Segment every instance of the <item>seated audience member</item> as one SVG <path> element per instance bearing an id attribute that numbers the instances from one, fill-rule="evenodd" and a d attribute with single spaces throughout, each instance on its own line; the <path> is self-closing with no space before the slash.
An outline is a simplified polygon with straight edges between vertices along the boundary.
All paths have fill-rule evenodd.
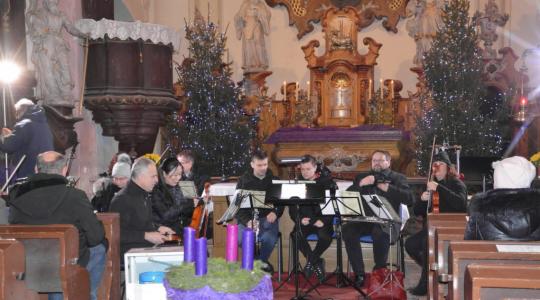
<path id="1" fill-rule="evenodd" d="M 457 171 L 451 162 L 446 152 L 439 152 L 433 159 L 432 167 L 433 181 L 428 182 L 426 191 L 423 192 L 419 200 L 414 204 L 414 214 L 418 216 L 422 216 L 424 221 L 422 230 L 408 238 L 405 243 L 405 248 L 410 257 L 423 268 L 420 279 L 417 285 L 410 290 L 413 295 L 426 295 L 428 283 L 427 280 L 427 224 L 426 219 L 428 207 L 428 202 L 432 197 L 432 193 L 437 192 L 439 196 L 439 213 L 464 213 L 466 210 L 467 190 L 465 185 L 458 177 Z M 429 212 L 433 211 L 433 202 L 430 202 Z"/>
<path id="2" fill-rule="evenodd" d="M 465 240 L 501 240 L 524 241 L 540 241 L 540 191 L 529 187 L 536 174 L 536 169 L 530 161 L 520 156 L 515 156 L 492 163 L 494 174 L 494 189 L 474 196 L 471 201 L 468 212 L 469 218 L 465 234 Z"/>
<path id="3" fill-rule="evenodd" d="M 237 213 L 236 217 L 238 224 L 239 245 L 242 243 L 241 239 L 244 228 L 254 228 L 255 233 L 258 233 L 258 239 L 261 245 L 259 254 L 256 258 L 266 263 L 264 270 L 269 273 L 273 274 L 273 267 L 268 261 L 278 239 L 279 228 L 278 219 L 283 213 L 283 207 L 279 207 L 272 209 L 264 209 L 240 208 Z M 263 151 L 256 151 L 252 154 L 250 167 L 239 179 L 236 188 L 245 190 L 262 191 L 269 193 L 272 185 L 272 180 L 275 179 L 272 172 L 268 167 L 268 155 Z M 259 224 L 253 224 L 256 211 L 259 217 L 254 221 Z"/>
<path id="4" fill-rule="evenodd" d="M 113 165 L 111 173 L 111 178 L 105 177 L 98 180 L 93 187 L 95 196 L 91 200 L 94 209 L 99 212 L 108 212 L 110 205 L 112 199 L 116 193 L 126 186 L 129 180 L 131 171 L 131 161 L 127 154 L 120 154 L 118 157 L 118 161 Z"/>
<path id="5" fill-rule="evenodd" d="M 120 213 L 120 241 L 121 261 L 122 263 L 125 252 L 132 248 L 141 248 L 161 244 L 167 239 L 167 235 L 176 233 L 167 226 L 158 226 L 153 223 L 151 193 L 158 180 L 157 170 L 154 162 L 147 158 L 141 157 L 134 161 L 131 173 L 131 178 L 126 187 L 116 194 L 111 202 L 110 211 Z"/>
<path id="6" fill-rule="evenodd" d="M 9 194 L 11 208 L 9 219 L 11 224 L 45 225 L 50 224 L 71 224 L 78 228 L 79 234 L 79 256 L 78 263 L 89 271 L 90 277 L 91 299 L 97 299 L 97 291 L 105 265 L 106 253 L 108 245 L 105 235 L 103 224 L 98 220 L 84 191 L 69 186 L 65 176 L 67 169 L 66 162 L 62 154 L 52 151 L 37 155 L 37 173 L 29 176 L 27 181 L 15 187 Z M 62 293 L 50 293 L 48 299 L 62 299 Z"/>
<path id="7" fill-rule="evenodd" d="M 185 198 L 178 184 L 183 174 L 183 168 L 179 161 L 175 158 L 168 158 L 163 160 L 158 170 L 159 183 L 156 186 L 152 194 L 152 207 L 154 223 L 167 226 L 181 235 L 184 227 L 190 225 L 194 209 L 199 200 L 197 199 L 189 199 Z"/>
<path id="8" fill-rule="evenodd" d="M 298 213 L 301 224 L 295 224 L 295 226 L 299 226 L 302 233 L 298 238 L 298 248 L 306 258 L 307 262 L 304 271 L 308 279 L 313 272 L 321 282 L 325 279 L 325 275 L 324 260 L 320 257 L 331 244 L 332 240 L 333 224 L 332 225 L 333 216 L 323 216 L 319 205 L 306 206 L 300 206 Z M 299 180 L 307 180 L 314 181 L 325 190 L 338 187 L 330 175 L 330 171 L 321 167 L 313 156 L 309 155 L 305 155 L 299 165 L 301 173 Z M 316 234 L 318 238 L 314 249 L 312 250 L 306 238 L 309 234 Z M 297 212 L 295 207 L 290 206 L 289 209 L 291 219 L 295 222 Z M 294 242 L 294 235 L 291 240 Z M 290 234 L 294 233 L 296 229 Z"/>
<path id="9" fill-rule="evenodd" d="M 413 203 L 412 193 L 407 182 L 407 178 L 403 174 L 390 170 L 391 158 L 390 153 L 384 150 L 376 150 L 372 153 L 371 162 L 371 172 L 366 176 L 361 174 L 356 177 L 353 184 L 347 189 L 351 191 L 358 191 L 362 194 L 376 194 L 384 197 L 389 201 L 396 213 L 399 213 L 400 203 L 408 205 Z M 367 223 L 350 222 L 343 225 L 342 230 L 343 239 L 345 243 L 347 253 L 356 276 L 355 283 L 356 287 L 362 287 L 364 283 L 365 273 L 361 246 L 359 240 L 361 236 L 368 235 L 372 235 L 373 245 L 373 253 L 375 264 L 374 269 L 385 268 L 387 265 L 388 256 L 390 245 L 390 227 L 386 225 Z M 397 238 L 399 231 L 399 223 L 394 223 L 392 228 L 393 230 L 392 238 Z M 370 214 L 369 210 L 365 213 Z"/>

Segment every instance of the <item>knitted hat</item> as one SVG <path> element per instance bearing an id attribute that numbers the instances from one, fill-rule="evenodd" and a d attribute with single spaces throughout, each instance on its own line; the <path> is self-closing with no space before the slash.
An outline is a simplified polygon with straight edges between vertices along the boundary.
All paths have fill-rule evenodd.
<path id="1" fill-rule="evenodd" d="M 130 178 L 131 172 L 131 167 L 129 164 L 122 162 L 118 162 L 114 164 L 112 171 L 112 177 L 123 177 Z"/>
<path id="2" fill-rule="evenodd" d="M 127 164 L 131 165 L 132 163 L 131 159 L 129 155 L 125 153 L 119 153 L 117 157 L 117 162 L 127 163 Z"/>
<path id="3" fill-rule="evenodd" d="M 514 157 L 507 158 L 500 161 L 493 162 L 492 166 L 494 170 L 494 189 L 509 188 L 529 188 L 532 181 L 536 175 L 536 169 L 532 163 L 523 157 L 517 156 L 512 156 Z"/>
<path id="4" fill-rule="evenodd" d="M 434 156 L 433 160 L 434 162 L 436 161 L 443 162 L 447 165 L 450 166 L 451 164 L 451 162 L 447 153 L 443 151 L 441 151 Z"/>

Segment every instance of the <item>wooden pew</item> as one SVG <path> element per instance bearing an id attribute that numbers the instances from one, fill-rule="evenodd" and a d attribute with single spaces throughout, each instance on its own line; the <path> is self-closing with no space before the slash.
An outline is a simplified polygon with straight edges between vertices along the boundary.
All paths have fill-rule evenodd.
<path id="1" fill-rule="evenodd" d="M 16 300 L 20 299 L 31 300 L 35 300 L 39 299 L 38 295 L 35 291 L 28 289 L 24 280 L 25 267 L 24 252 L 24 248 L 22 244 L 16 240 L 12 239 L 0 239 L 0 299 L 7 300 Z"/>
<path id="2" fill-rule="evenodd" d="M 442 214 L 428 214 L 427 218 L 428 238 L 428 266 L 429 270 L 428 275 L 428 300 L 437 299 L 434 288 L 438 283 L 435 276 L 434 271 L 439 269 L 438 250 L 438 244 L 435 233 L 438 228 L 453 228 L 457 230 L 464 230 L 466 223 L 466 213 L 444 213 Z"/>
<path id="3" fill-rule="evenodd" d="M 61 224 L 53 225 L 0 225 L 0 238 L 6 239 L 7 238 L 16 239 L 24 245 L 26 262 L 25 280 L 28 288 L 41 293 L 54 292 L 64 292 L 64 300 L 87 300 L 90 298 L 89 275 L 86 269 L 77 264 L 79 248 L 79 234 L 77 229 L 73 225 Z"/>
<path id="4" fill-rule="evenodd" d="M 502 299 L 536 299 L 540 298 L 540 268 L 536 265 L 513 264 L 509 265 L 493 264 L 480 264 L 474 263 L 467 266 L 464 284 L 464 300 L 489 299 L 495 300 Z"/>
<path id="5" fill-rule="evenodd" d="M 432 267 L 430 274 L 432 277 L 432 286 L 433 294 L 435 299 L 444 299 L 444 295 L 446 295 L 447 285 L 445 284 L 441 285 L 439 281 L 441 275 L 448 274 L 448 265 L 447 261 L 449 249 L 449 245 L 451 241 L 456 241 L 463 240 L 464 237 L 465 227 L 440 227 L 435 230 L 435 259 L 436 263 Z"/>
<path id="6" fill-rule="evenodd" d="M 120 239 L 120 221 L 118 213 L 98 213 L 97 216 L 104 226 L 106 237 L 109 243 L 109 247 L 107 253 L 106 263 L 102 278 L 98 292 L 98 300 L 120 300 L 121 296 L 120 279 L 120 251 L 119 247 Z"/>
<path id="7" fill-rule="evenodd" d="M 447 299 L 453 299 L 455 300 L 464 298 L 464 280 L 466 267 L 473 263 L 486 263 L 509 264 L 522 264 L 535 265 L 540 268 L 540 252 L 499 252 L 496 245 L 532 245 L 539 246 L 540 242 L 493 241 L 451 241 L 448 259 L 448 277 L 449 283 Z"/>

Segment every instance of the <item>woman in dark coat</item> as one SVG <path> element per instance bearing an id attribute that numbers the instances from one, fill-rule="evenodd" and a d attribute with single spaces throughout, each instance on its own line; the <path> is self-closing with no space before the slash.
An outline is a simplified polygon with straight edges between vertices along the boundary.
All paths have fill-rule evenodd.
<path id="1" fill-rule="evenodd" d="M 152 193 L 152 210 L 154 223 L 161 225 L 168 226 L 181 236 L 184 226 L 189 226 L 195 205 L 195 200 L 185 198 L 178 184 L 183 174 L 183 168 L 176 158 L 168 158 L 162 162 L 158 170 L 159 182 Z"/>

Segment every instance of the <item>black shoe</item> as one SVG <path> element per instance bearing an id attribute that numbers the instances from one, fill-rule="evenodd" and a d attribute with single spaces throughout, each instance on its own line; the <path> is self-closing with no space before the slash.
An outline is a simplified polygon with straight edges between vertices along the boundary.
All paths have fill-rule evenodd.
<path id="1" fill-rule="evenodd" d="M 361 275 L 356 275 L 355 278 L 354 285 L 358 288 L 363 288 L 365 281 L 365 275 L 363 274 L 359 274 Z"/>
<path id="2" fill-rule="evenodd" d="M 305 266 L 304 269 L 304 274 L 308 280 L 310 278 L 314 271 L 314 267 L 312 263 L 309 261 L 308 261 Z"/>
<path id="3" fill-rule="evenodd" d="M 425 296 L 427 293 L 427 281 L 425 280 L 420 280 L 420 281 L 417 286 L 409 290 L 410 293 L 417 296 Z"/>
<path id="4" fill-rule="evenodd" d="M 319 259 L 319 263 L 315 264 L 313 270 L 319 282 L 323 282 L 325 278 L 326 275 L 325 270 L 325 262 L 323 258 Z"/>
<path id="5" fill-rule="evenodd" d="M 262 268 L 261 269 L 265 272 L 270 274 L 271 275 L 275 274 L 274 273 L 274 269 L 272 265 L 268 262 L 264 262 L 264 264 Z"/>

